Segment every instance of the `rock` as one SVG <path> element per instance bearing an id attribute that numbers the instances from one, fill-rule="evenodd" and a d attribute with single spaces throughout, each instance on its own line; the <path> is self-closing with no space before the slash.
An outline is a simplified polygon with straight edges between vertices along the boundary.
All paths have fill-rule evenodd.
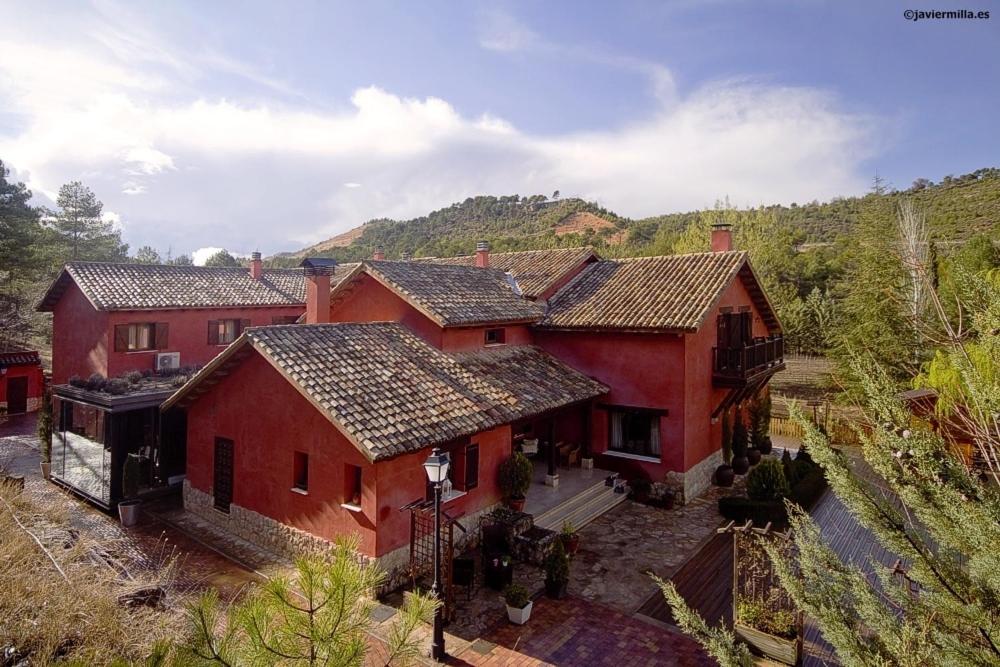
<path id="1" fill-rule="evenodd" d="M 120 605 L 130 608 L 143 606 L 155 608 L 160 605 L 163 600 L 166 596 L 166 592 L 161 587 L 145 587 L 132 592 L 120 595 L 117 600 Z"/>

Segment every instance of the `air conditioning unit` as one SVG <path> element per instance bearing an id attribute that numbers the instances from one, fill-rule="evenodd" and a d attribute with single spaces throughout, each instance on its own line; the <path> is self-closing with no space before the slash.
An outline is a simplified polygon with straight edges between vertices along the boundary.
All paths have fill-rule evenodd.
<path id="1" fill-rule="evenodd" d="M 177 370 L 180 366 L 180 352 L 171 352 L 169 353 L 158 353 L 155 358 L 155 371 L 160 372 L 166 370 Z"/>

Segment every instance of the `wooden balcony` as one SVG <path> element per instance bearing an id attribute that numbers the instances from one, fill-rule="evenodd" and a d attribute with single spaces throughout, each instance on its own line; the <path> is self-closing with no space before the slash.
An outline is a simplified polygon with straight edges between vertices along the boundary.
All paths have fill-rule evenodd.
<path id="1" fill-rule="evenodd" d="M 757 338 L 742 347 L 713 347 L 713 384 L 722 387 L 744 387 L 751 383 L 757 383 L 785 368 L 783 357 L 784 349 L 783 338 L 780 334 L 764 338 Z"/>

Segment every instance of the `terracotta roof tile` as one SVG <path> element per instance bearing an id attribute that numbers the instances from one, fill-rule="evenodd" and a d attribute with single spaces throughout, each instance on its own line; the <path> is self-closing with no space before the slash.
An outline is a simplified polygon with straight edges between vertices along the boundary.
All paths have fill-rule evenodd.
<path id="1" fill-rule="evenodd" d="M 746 252 L 732 251 L 630 259 L 602 260 L 591 264 L 548 301 L 549 308 L 540 326 L 552 328 L 587 328 L 641 330 L 696 330 L 732 280 L 748 261 Z"/>
<path id="2" fill-rule="evenodd" d="M 501 269 L 443 265 L 420 262 L 365 261 L 363 269 L 398 293 L 442 326 L 465 326 L 479 324 L 510 322 L 534 322 L 539 320 L 543 313 L 541 306 L 524 298 L 519 294 Z"/>
<path id="3" fill-rule="evenodd" d="M 594 250 L 588 247 L 574 248 L 490 253 L 490 266 L 512 274 L 526 297 L 536 298 L 543 294 L 570 270 L 594 256 Z M 463 266 L 475 266 L 475 255 L 466 255 L 457 257 L 417 259 L 417 262 Z"/>
<path id="4" fill-rule="evenodd" d="M 247 268 L 76 262 L 66 265 L 39 304 L 39 310 L 51 311 L 72 279 L 99 310 L 147 310 L 154 309 L 297 305 L 305 302 L 305 284 L 302 269 L 266 269 L 261 280 L 252 279 Z M 337 266 L 332 282 L 346 275 L 356 264 Z"/>

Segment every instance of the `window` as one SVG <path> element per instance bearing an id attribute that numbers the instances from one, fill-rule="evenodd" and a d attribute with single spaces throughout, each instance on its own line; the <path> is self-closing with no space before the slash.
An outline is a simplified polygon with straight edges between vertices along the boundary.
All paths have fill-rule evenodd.
<path id="1" fill-rule="evenodd" d="M 659 413 L 651 411 L 612 409 L 610 413 L 610 433 L 609 442 L 611 451 L 615 452 L 659 459 L 660 455 Z"/>
<path id="2" fill-rule="evenodd" d="M 250 326 L 250 320 L 230 319 L 216 320 L 209 321 L 208 330 L 208 341 L 210 345 L 227 345 L 233 342 L 237 339 L 244 329 Z"/>
<path id="3" fill-rule="evenodd" d="M 168 323 L 131 323 L 114 326 L 114 351 L 119 352 L 134 352 L 166 349 L 168 345 Z"/>
<path id="4" fill-rule="evenodd" d="M 741 307 L 740 312 L 732 312 L 731 308 L 723 309 L 718 318 L 717 331 L 717 346 L 721 348 L 736 349 L 744 347 L 752 341 L 752 314 L 748 307 Z"/>
<path id="5" fill-rule="evenodd" d="M 272 316 L 272 325 L 281 325 L 296 324 L 300 316 L 294 315 L 282 315 L 278 316 Z"/>
<path id="6" fill-rule="evenodd" d="M 308 454 L 294 451 L 293 475 L 293 489 L 304 492 L 308 492 Z"/>
<path id="7" fill-rule="evenodd" d="M 498 345 L 505 344 L 505 329 L 503 328 L 485 329 L 485 345 Z"/>
<path id="8" fill-rule="evenodd" d="M 343 505 L 350 509 L 360 510 L 361 506 L 362 492 L 362 467 L 346 463 L 344 479 L 345 488 Z"/>

